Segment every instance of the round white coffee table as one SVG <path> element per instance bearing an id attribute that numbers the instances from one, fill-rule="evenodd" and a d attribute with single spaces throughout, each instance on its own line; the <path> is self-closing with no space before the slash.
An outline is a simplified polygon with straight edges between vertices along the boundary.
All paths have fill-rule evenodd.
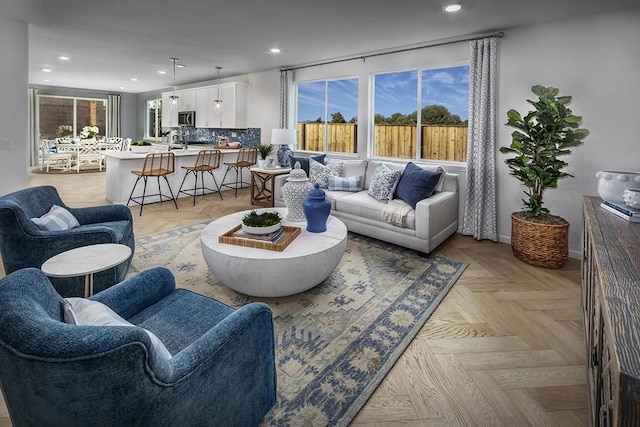
<path id="1" fill-rule="evenodd" d="M 93 294 L 93 274 L 110 268 L 118 265 L 128 259 L 131 255 L 131 249 L 128 245 L 107 243 L 105 244 L 97 244 L 79 247 L 58 254 L 50 258 L 42 264 L 41 269 L 45 275 L 52 277 L 68 277 L 85 276 L 85 289 L 84 293 L 85 299 Z"/>
<path id="2" fill-rule="evenodd" d="M 319 284 L 331 274 L 340 262 L 346 248 L 347 238 L 347 227 L 337 218 L 330 215 L 327 224 L 327 231 L 323 233 L 311 233 L 306 230 L 306 222 L 289 222 L 283 219 L 283 225 L 301 227 L 301 232 L 282 252 L 220 243 L 218 237 L 241 223 L 242 217 L 251 211 L 243 211 L 226 216 L 213 221 L 201 232 L 201 245 L 204 258 L 209 268 L 219 281 L 234 290 L 247 295 L 262 297 L 279 297 L 291 295 L 305 291 Z M 266 208 L 255 211 L 276 211 L 285 219 L 287 208 Z"/>

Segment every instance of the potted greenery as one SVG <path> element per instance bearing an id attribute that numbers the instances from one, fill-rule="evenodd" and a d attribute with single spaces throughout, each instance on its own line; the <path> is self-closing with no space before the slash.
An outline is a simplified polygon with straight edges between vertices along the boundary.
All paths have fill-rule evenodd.
<path id="1" fill-rule="evenodd" d="M 141 153 L 145 153 L 149 152 L 150 149 L 152 144 L 150 142 L 139 140 L 141 141 L 136 141 L 131 143 L 130 145 L 130 149 L 132 152 Z"/>
<path id="2" fill-rule="evenodd" d="M 279 230 L 281 226 L 281 218 L 278 212 L 272 212 L 266 211 L 259 214 L 254 210 L 253 210 L 242 218 L 242 230 L 251 234 L 267 234 Z"/>
<path id="3" fill-rule="evenodd" d="M 578 127 L 582 118 L 573 114 L 567 106 L 571 100 L 571 96 L 557 96 L 559 92 L 558 88 L 535 85 L 530 90 L 539 98 L 537 101 L 527 100 L 535 109 L 524 116 L 512 109 L 507 112 L 508 122 L 505 124 L 516 129 L 511 135 L 512 141 L 509 147 L 500 147 L 501 153 L 516 155 L 504 161 L 510 169 L 510 174 L 518 179 L 527 189 L 523 192 L 528 196 L 523 201 L 525 210 L 512 214 L 511 244 L 515 257 L 532 265 L 548 268 L 559 268 L 566 262 L 568 255 L 568 231 L 569 223 L 561 217 L 549 214 L 549 210 L 543 206 L 543 195 L 546 189 L 557 188 L 558 179 L 572 175 L 561 171 L 569 164 L 557 158 L 571 153 L 569 148 L 579 146 L 590 131 Z"/>
<path id="4" fill-rule="evenodd" d="M 274 148 L 272 144 L 260 144 L 257 146 L 258 152 L 258 167 L 263 168 L 265 164 L 265 162 L 268 156 L 272 154 Z"/>

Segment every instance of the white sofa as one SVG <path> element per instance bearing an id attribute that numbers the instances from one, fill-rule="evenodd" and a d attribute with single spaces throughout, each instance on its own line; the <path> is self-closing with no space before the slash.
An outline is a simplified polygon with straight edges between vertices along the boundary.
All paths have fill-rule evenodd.
<path id="1" fill-rule="evenodd" d="M 446 239 L 458 230 L 458 175 L 446 173 L 442 191 L 437 191 L 430 197 L 418 202 L 415 209 L 411 209 L 405 220 L 405 228 L 384 221 L 383 214 L 386 204 L 378 201 L 367 193 L 374 170 L 381 162 L 373 160 L 345 160 L 341 176 L 346 177 L 360 175 L 363 183 L 363 190 L 358 192 L 335 191 L 325 190 L 327 199 L 331 202 L 332 210 L 331 214 L 341 219 L 350 231 L 415 250 L 422 254 L 428 254 Z M 281 189 L 286 182 L 287 175 L 278 175 L 274 187 L 274 206 L 285 206 Z M 403 169 L 405 165 L 383 162 L 392 170 Z"/>

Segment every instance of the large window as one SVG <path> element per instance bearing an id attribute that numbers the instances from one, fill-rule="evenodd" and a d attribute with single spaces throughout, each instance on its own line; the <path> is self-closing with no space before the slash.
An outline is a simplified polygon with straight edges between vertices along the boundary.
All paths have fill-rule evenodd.
<path id="1" fill-rule="evenodd" d="M 40 95 L 38 103 L 39 127 L 40 137 L 46 139 L 53 139 L 59 137 L 77 137 L 84 126 L 98 126 L 100 136 L 106 135 L 106 99 L 79 98 Z"/>
<path id="2" fill-rule="evenodd" d="M 469 66 L 459 66 L 438 69 L 414 70 L 373 75 L 373 105 L 374 119 L 372 134 L 373 144 L 371 152 L 374 156 L 413 159 L 427 159 L 466 162 L 468 107 L 468 90 Z"/>
<path id="3" fill-rule="evenodd" d="M 297 124 L 298 142 L 297 149 L 304 150 L 332 152 L 356 153 L 357 147 L 358 78 L 329 80 L 298 83 L 297 88 Z"/>
<path id="4" fill-rule="evenodd" d="M 158 140 L 162 138 L 162 99 L 155 99 L 147 101 L 145 135 L 143 136 L 147 139 L 156 139 Z"/>

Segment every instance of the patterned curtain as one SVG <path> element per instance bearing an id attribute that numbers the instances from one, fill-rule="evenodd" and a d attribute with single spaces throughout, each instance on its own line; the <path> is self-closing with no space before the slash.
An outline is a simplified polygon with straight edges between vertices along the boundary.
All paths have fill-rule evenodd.
<path id="1" fill-rule="evenodd" d="M 294 106 L 293 97 L 294 93 L 293 76 L 294 74 L 293 70 L 281 70 L 280 79 L 280 106 L 279 129 L 291 129 L 295 128 L 294 117 Z"/>
<path id="2" fill-rule="evenodd" d="M 34 166 L 39 164 L 39 126 L 37 118 L 37 89 L 29 88 L 28 91 L 28 128 L 27 132 L 29 145 L 29 153 L 30 165 Z"/>
<path id="3" fill-rule="evenodd" d="M 120 137 L 120 125 L 121 127 L 120 119 L 121 97 L 120 95 L 109 94 L 107 101 L 106 124 L 107 130 L 106 137 Z"/>
<path id="4" fill-rule="evenodd" d="M 497 37 L 470 41 L 471 51 L 469 93 L 470 91 L 469 107 L 468 150 L 466 189 L 462 234 L 471 235 L 477 240 L 486 239 L 497 241 L 496 198 L 496 125 L 495 121 Z"/>

